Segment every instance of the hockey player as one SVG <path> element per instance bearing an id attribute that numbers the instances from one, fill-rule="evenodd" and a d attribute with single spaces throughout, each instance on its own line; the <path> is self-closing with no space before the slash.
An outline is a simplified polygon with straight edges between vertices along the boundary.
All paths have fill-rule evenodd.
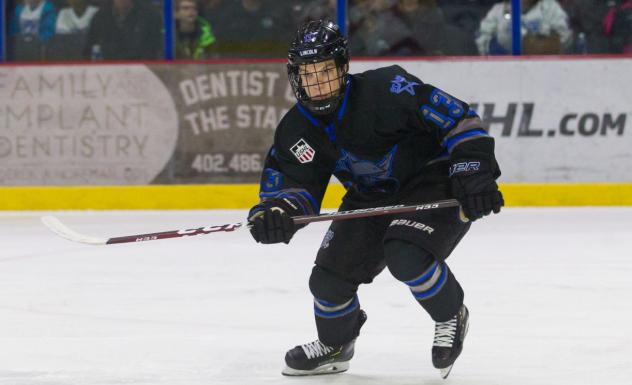
<path id="1" fill-rule="evenodd" d="M 370 283 L 386 266 L 394 277 L 409 286 L 411 293 L 436 323 L 431 361 L 445 379 L 462 349 L 468 326 L 468 310 L 463 304 L 464 292 L 445 261 L 468 230 L 471 222 L 491 213 L 498 213 L 504 202 L 495 180 L 501 174 L 494 155 L 494 140 L 488 135 L 476 113 L 465 103 L 441 90 L 423 82 L 396 65 L 352 75 L 348 73 L 349 59 L 346 40 L 334 23 L 319 21 L 309 23 L 299 29 L 289 51 L 287 68 L 290 82 L 298 102 L 283 118 L 276 130 L 274 142 L 267 156 L 261 180 L 260 202 L 250 210 L 251 233 L 256 241 L 265 244 L 288 243 L 298 228 L 290 217 L 317 213 L 332 174 L 347 188 L 340 211 L 395 204 L 413 204 L 451 198 L 458 198 L 467 222 L 456 208 L 334 222 L 326 232 L 308 283 L 313 296 L 318 340 L 295 347 L 286 353 L 284 375 L 309 375 L 341 372 L 347 370 L 354 351 L 354 343 L 366 318 L 356 293 L 360 283 Z"/>

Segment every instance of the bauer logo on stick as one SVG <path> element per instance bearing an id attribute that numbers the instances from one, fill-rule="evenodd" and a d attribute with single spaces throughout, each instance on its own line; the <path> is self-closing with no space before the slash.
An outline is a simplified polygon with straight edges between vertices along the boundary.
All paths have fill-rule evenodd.
<path id="1" fill-rule="evenodd" d="M 308 163 L 314 160 L 315 151 L 305 140 L 301 138 L 296 144 L 291 147 L 291 151 L 299 161 L 301 163 Z"/>

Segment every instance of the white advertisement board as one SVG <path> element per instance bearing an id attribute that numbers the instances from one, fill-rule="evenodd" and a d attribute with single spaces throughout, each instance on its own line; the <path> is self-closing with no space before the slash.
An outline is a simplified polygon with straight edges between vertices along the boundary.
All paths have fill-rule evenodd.
<path id="1" fill-rule="evenodd" d="M 351 69 L 352 73 L 397 63 L 423 81 L 438 87 L 473 106 L 489 128 L 490 134 L 496 138 L 496 152 L 502 171 L 501 183 L 632 182 L 632 59 L 591 59 L 569 60 L 539 59 L 508 59 L 494 60 L 474 59 L 474 61 L 352 61 Z"/>
<path id="2" fill-rule="evenodd" d="M 162 171 L 174 151 L 178 137 L 178 115 L 169 91 L 153 72 L 143 65 L 114 66 L 110 65 L 70 65 L 66 66 L 16 66 L 0 68 L 0 181 L 0 185 L 71 185 L 148 184 Z"/>
<path id="3" fill-rule="evenodd" d="M 294 102 L 286 80 L 284 62 L 270 63 L 138 64 L 132 65 L 4 66 L 0 71 L 0 185 L 121 185 L 215 183 L 256 183 L 277 123 Z M 496 150 L 502 173 L 500 181 L 506 183 L 630 183 L 632 177 L 632 59 L 492 59 L 473 58 L 454 60 L 352 60 L 352 73 L 397 63 L 419 78 L 470 104 L 479 114 L 497 141 Z"/>

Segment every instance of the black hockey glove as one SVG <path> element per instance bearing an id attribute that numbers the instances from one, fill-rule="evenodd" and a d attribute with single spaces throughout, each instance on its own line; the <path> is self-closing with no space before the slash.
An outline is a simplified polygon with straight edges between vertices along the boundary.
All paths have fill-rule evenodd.
<path id="1" fill-rule="evenodd" d="M 492 160 L 493 166 L 486 160 L 454 159 L 450 169 L 451 188 L 454 196 L 461 204 L 463 212 L 467 218 L 473 221 L 491 213 L 491 212 L 498 213 L 504 204 L 503 197 L 495 180 L 500 173 L 496 162 Z"/>
<path id="2" fill-rule="evenodd" d="M 250 231 L 253 237 L 258 243 L 271 244 L 283 242 L 287 244 L 298 229 L 291 218 L 291 216 L 301 215 L 300 211 L 285 199 L 269 199 L 260 203 L 252 208 L 249 213 Z"/>

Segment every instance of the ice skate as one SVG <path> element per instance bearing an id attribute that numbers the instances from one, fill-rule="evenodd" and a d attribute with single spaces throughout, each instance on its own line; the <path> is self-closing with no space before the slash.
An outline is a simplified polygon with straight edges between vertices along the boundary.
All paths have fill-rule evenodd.
<path id="1" fill-rule="evenodd" d="M 463 342 L 467 333 L 469 324 L 469 311 L 463 304 L 458 313 L 451 319 L 445 322 L 437 322 L 435 328 L 435 333 L 432 351 L 432 361 L 435 368 L 439 369 L 442 379 L 447 378 L 455 361 L 461 353 L 463 346 Z"/>
<path id="2" fill-rule="evenodd" d="M 354 354 L 354 350 L 355 338 L 353 340 L 345 344 L 338 346 L 327 346 L 318 340 L 305 344 L 297 346 L 287 352 L 285 358 L 286 366 L 282 371 L 282 375 L 293 376 L 302 376 L 328 374 L 332 374 L 346 371 L 349 367 L 349 362 Z M 359 318 L 360 328 L 366 320 L 366 314 L 362 310 Z"/>

